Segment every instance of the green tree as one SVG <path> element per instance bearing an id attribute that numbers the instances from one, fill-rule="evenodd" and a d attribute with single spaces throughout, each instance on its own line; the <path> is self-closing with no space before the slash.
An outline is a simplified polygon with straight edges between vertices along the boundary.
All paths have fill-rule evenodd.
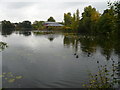
<path id="1" fill-rule="evenodd" d="M 89 6 L 84 8 L 84 12 L 82 14 L 82 19 L 80 21 L 79 26 L 79 30 L 80 32 L 89 33 L 90 34 L 95 32 L 96 28 L 96 26 L 95 26 L 97 22 L 99 19 L 100 15 L 98 11 L 97 12 L 95 8 L 92 8 L 92 6 Z"/>
<path id="2" fill-rule="evenodd" d="M 0 22 L 2 23 L 2 34 L 5 35 L 10 35 L 15 29 L 15 28 L 14 24 L 9 21 L 3 20 L 5 21 Z"/>
<path id="3" fill-rule="evenodd" d="M 55 22 L 55 19 L 52 17 L 50 17 L 47 21 L 51 22 Z"/>
<path id="4" fill-rule="evenodd" d="M 43 29 L 44 28 L 43 25 L 44 21 L 35 21 L 35 23 L 34 21 L 32 25 L 33 29 Z"/>
<path id="5" fill-rule="evenodd" d="M 120 32 L 120 1 L 115 1 L 114 3 L 108 2 L 108 4 L 109 8 L 113 8 L 114 13 L 116 18 L 116 33 L 119 38 L 120 34 L 119 36 Z"/>
<path id="6" fill-rule="evenodd" d="M 115 26 L 116 18 L 115 19 L 113 8 L 108 9 L 104 10 L 104 12 L 100 18 L 98 24 L 98 33 L 99 33 L 107 35 L 113 34 L 116 29 L 115 30 Z"/>
<path id="7" fill-rule="evenodd" d="M 80 13 L 78 8 L 76 11 L 76 21 L 79 22 L 80 18 Z"/>
<path id="8" fill-rule="evenodd" d="M 64 13 L 64 24 L 67 26 L 71 26 L 72 22 L 72 17 L 70 12 L 68 13 Z"/>
<path id="9" fill-rule="evenodd" d="M 70 26 L 73 31 L 75 31 L 77 27 L 76 24 L 77 26 L 76 18 L 76 14 L 74 13 L 72 18 L 71 25 Z"/>
<path id="10" fill-rule="evenodd" d="M 76 11 L 76 25 L 75 25 L 77 30 L 78 30 L 80 18 L 80 13 L 78 8 Z"/>
<path id="11" fill-rule="evenodd" d="M 30 21 L 24 21 L 19 23 L 18 23 L 16 27 L 17 28 L 19 29 L 17 30 L 32 30 L 32 25 Z"/>
<path id="12" fill-rule="evenodd" d="M 5 29 L 14 29 L 14 24 L 13 24 L 9 21 L 4 20 L 3 22 L 2 20 L 2 27 L 3 31 Z"/>
<path id="13" fill-rule="evenodd" d="M 77 8 L 76 13 L 73 13 L 73 17 L 70 12 L 64 14 L 64 22 L 65 26 L 70 27 L 71 28 L 73 32 L 77 32 L 79 24 L 80 18 L 79 14 L 79 10 Z"/>

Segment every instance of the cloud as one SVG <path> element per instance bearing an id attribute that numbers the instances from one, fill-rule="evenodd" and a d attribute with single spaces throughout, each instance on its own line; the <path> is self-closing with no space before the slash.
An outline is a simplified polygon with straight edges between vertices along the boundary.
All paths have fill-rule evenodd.
<path id="1" fill-rule="evenodd" d="M 18 22 L 26 20 L 34 21 L 37 20 L 46 20 L 51 16 L 53 16 L 56 20 L 57 21 L 62 21 L 63 19 L 64 12 L 65 13 L 70 12 L 74 13 L 76 9 L 79 9 L 81 14 L 83 12 L 84 8 L 85 7 L 89 5 L 91 5 L 101 12 L 103 12 L 103 10 L 107 8 L 107 4 L 106 2 L 108 1 L 102 0 L 97 0 L 97 2 L 91 2 L 87 0 L 58 0 L 60 1 L 56 0 L 28 0 L 30 1 L 26 0 L 1 0 L 0 3 L 0 21 L 3 20 L 9 20 L 13 22 Z"/>
<path id="2" fill-rule="evenodd" d="M 11 9 L 19 9 L 30 6 L 32 6 L 36 3 L 30 2 L 9 2 L 8 4 L 7 2 L 7 7 Z"/>
<path id="3" fill-rule="evenodd" d="M 93 2 L 92 5 L 94 7 L 98 10 L 99 10 L 99 12 L 103 13 L 104 10 L 108 8 L 107 3 L 108 2 L 95 2 L 97 3 Z"/>
<path id="4" fill-rule="evenodd" d="M 1 2 L 59 2 L 57 3 L 64 2 L 83 2 L 83 0 L 1 0 Z M 105 2 L 109 0 L 107 0 L 84 0 L 84 2 Z"/>

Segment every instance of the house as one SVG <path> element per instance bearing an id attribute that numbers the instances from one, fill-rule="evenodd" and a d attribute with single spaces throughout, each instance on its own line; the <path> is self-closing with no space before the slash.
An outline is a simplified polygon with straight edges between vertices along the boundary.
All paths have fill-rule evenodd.
<path id="1" fill-rule="evenodd" d="M 61 27 L 65 25 L 60 24 L 57 22 L 44 22 L 43 25 L 47 27 Z"/>

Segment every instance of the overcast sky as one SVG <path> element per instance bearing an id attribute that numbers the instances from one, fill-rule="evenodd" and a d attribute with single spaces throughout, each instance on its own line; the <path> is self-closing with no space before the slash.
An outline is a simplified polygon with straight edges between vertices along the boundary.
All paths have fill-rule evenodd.
<path id="1" fill-rule="evenodd" d="M 82 13 L 84 9 L 84 7 L 89 6 L 87 5 L 92 5 L 94 7 L 100 12 L 102 13 L 104 10 L 108 8 L 107 5 L 107 1 L 110 1 L 108 0 L 0 0 L 0 21 L 5 20 L 9 20 L 13 22 L 20 22 L 26 20 L 32 21 L 32 22 L 36 20 L 41 21 L 39 20 L 43 20 L 45 21 L 51 16 L 53 16 L 54 17 L 56 21 L 63 21 L 64 12 L 65 13 L 69 12 L 74 13 L 78 8 L 80 11 L 80 13 Z"/>

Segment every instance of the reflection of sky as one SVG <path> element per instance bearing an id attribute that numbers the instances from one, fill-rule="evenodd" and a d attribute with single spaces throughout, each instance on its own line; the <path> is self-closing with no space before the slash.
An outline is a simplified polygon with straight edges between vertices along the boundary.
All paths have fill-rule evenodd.
<path id="1" fill-rule="evenodd" d="M 17 22 L 25 20 L 35 21 L 36 20 L 46 20 L 51 16 L 53 16 L 56 20 L 57 21 L 63 21 L 63 17 L 64 13 L 69 12 L 73 12 L 71 13 L 75 12 L 76 9 L 79 9 L 80 11 L 80 13 L 82 13 L 84 8 L 85 7 L 89 5 L 91 5 L 97 9 L 98 11 L 103 12 L 107 7 L 107 1 L 109 0 L 101 0 L 93 1 L 83 0 L 85 1 L 81 0 L 28 0 L 30 1 L 26 0 L 1 0 L 0 3 L 0 20 L 4 20 L 5 19 L 15 22 Z"/>
<path id="2" fill-rule="evenodd" d="M 17 34 L 13 34 L 9 36 L 8 37 L 6 41 L 6 37 L 4 37 L 1 39 L 11 45 L 12 45 L 12 44 L 20 46 L 25 46 L 30 48 L 34 48 L 41 47 L 42 48 L 43 47 L 47 47 L 49 43 L 51 43 L 49 40 L 48 38 L 51 36 L 49 35 L 50 36 L 46 35 L 42 36 L 44 35 L 38 36 L 33 36 L 35 35 L 29 36 L 25 36 L 21 35 L 21 37 Z M 56 34 L 54 37 L 53 43 L 57 44 L 58 45 L 62 45 L 62 39 L 59 35 L 59 38 Z M 54 38 L 58 37 L 57 40 Z M 53 44 L 49 44 L 51 45 Z"/>

